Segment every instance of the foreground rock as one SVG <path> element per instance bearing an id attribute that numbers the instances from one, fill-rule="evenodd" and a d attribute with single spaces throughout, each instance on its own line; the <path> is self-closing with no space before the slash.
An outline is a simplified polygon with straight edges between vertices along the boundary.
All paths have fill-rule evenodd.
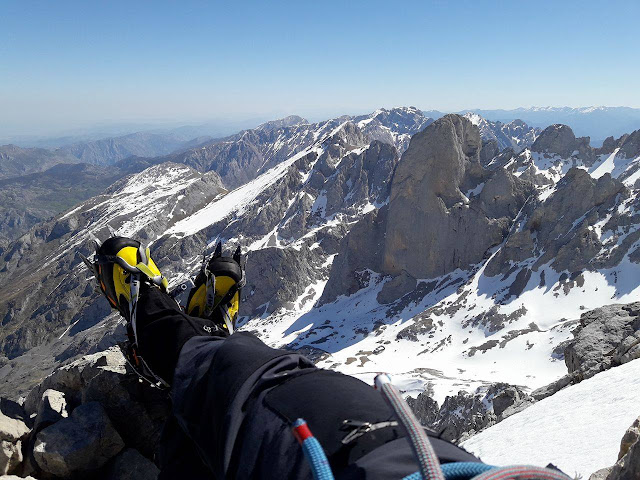
<path id="1" fill-rule="evenodd" d="M 568 373 L 550 384 L 540 388 L 530 394 L 537 401 L 547 397 L 568 386 L 582 381 L 610 368 L 627 363 L 640 357 L 640 301 L 631 304 L 621 305 L 609 305 L 588 311 L 581 315 L 579 324 L 573 332 L 574 338 L 565 345 L 563 355 L 568 369 Z"/>
<path id="2" fill-rule="evenodd" d="M 70 417 L 62 420 L 44 429 L 37 435 L 33 453 L 38 466 L 44 471 L 60 477 L 68 477 L 72 474 L 96 470 L 104 465 L 124 447 L 124 442 L 113 426 L 101 404 L 97 402 L 90 402 L 75 408 Z"/>
<path id="3" fill-rule="evenodd" d="M 30 431 L 26 423 L 28 420 L 24 411 L 21 406 L 16 403 L 6 399 L 0 399 L 0 475 L 11 473 L 15 473 L 20 470 L 23 460 L 22 447 L 25 440 Z"/>
<path id="4" fill-rule="evenodd" d="M 25 409 L 29 414 L 37 412 L 42 402 L 43 395 L 48 389 L 53 389 L 64 394 L 68 408 L 72 410 L 81 404 L 93 401 L 100 402 L 127 445 L 134 447 L 145 455 L 152 456 L 158 442 L 168 410 L 168 402 L 164 394 L 140 381 L 138 377 L 128 366 L 119 348 L 114 346 L 106 351 L 84 357 L 57 370 L 29 393 L 25 401 Z"/>
<path id="5" fill-rule="evenodd" d="M 142 455 L 136 449 L 127 448 L 115 457 L 107 473 L 106 480 L 153 480 L 157 478 L 160 472 L 156 465 Z"/>
<path id="6" fill-rule="evenodd" d="M 13 473 L 43 478 L 58 478 L 149 479 L 156 478 L 159 472 L 152 460 L 158 445 L 161 432 L 169 412 L 169 402 L 166 394 L 141 381 L 130 368 L 118 347 L 113 347 L 105 351 L 84 357 L 55 371 L 27 395 L 24 404 L 25 409 L 13 402 L 3 402 L 3 416 L 0 428 L 6 424 L 5 433 L 0 446 L 0 473 Z M 34 421 L 32 429 L 21 419 Z M 6 417 L 10 412 L 15 418 Z"/>
<path id="7" fill-rule="evenodd" d="M 615 465 L 598 471 L 591 475 L 589 480 L 637 480 L 640 476 L 640 416 L 626 432 L 621 441 L 621 445 L 618 460 Z"/>
<path id="8" fill-rule="evenodd" d="M 2 399 L 2 403 L 0 405 L 0 440 L 15 442 L 23 439 L 28 434 L 30 430 L 24 421 L 26 420 L 24 413 L 19 405 L 6 399 Z"/>

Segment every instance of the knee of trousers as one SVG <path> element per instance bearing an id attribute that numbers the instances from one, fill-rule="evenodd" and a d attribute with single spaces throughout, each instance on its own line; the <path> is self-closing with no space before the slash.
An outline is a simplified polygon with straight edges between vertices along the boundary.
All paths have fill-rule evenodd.
<path id="1" fill-rule="evenodd" d="M 405 435 L 400 427 L 389 427 L 370 432 L 346 444 L 342 442 L 350 431 L 342 424 L 346 420 L 361 422 L 377 423 L 394 420 L 394 415 L 378 391 L 356 378 L 328 370 L 316 370 L 305 375 L 294 377 L 270 390 L 264 401 L 266 406 L 290 424 L 302 417 L 307 423 L 311 431 L 321 444 L 333 469 L 338 471 L 375 448 Z"/>

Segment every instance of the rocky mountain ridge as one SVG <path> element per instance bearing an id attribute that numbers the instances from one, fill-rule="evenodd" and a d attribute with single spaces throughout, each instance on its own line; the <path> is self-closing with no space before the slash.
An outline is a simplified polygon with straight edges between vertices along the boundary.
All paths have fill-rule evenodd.
<path id="1" fill-rule="evenodd" d="M 248 182 L 294 155 L 308 148 L 329 132 L 347 121 L 355 123 L 369 141 L 378 140 L 394 146 L 401 154 L 407 146 L 410 136 L 427 126 L 432 120 L 426 117 L 414 106 L 389 110 L 381 109 L 371 114 L 355 117 L 343 116 L 323 122 L 311 123 L 299 116 L 292 116 L 280 121 L 268 122 L 254 129 L 245 130 L 235 135 L 183 152 L 169 156 L 164 159 L 177 163 L 183 163 L 201 171 L 214 171 L 218 173 L 227 187 L 233 189 Z"/>
<path id="2" fill-rule="evenodd" d="M 183 149 L 212 140 L 211 137 L 188 138 L 175 134 L 161 134 L 142 132 L 138 132 L 127 135 L 86 142 L 77 143 L 61 147 L 55 152 L 64 152 L 76 158 L 81 162 L 94 165 L 105 166 L 113 165 L 120 161 L 132 156 L 139 157 L 155 157 L 168 154 L 180 149 Z"/>
<path id="3" fill-rule="evenodd" d="M 517 152 L 531 146 L 543 129 L 530 127 L 519 118 L 507 123 L 489 121 L 477 114 L 470 112 L 466 112 L 464 117 L 469 119 L 473 124 L 477 126 L 484 141 L 495 142 L 497 146 L 497 153 L 503 149 L 510 148 Z"/>
<path id="4" fill-rule="evenodd" d="M 10 144 L 0 146 L 0 179 L 9 178 L 43 171 L 59 163 L 81 163 L 78 159 L 64 152 L 52 152 L 46 149 L 38 148 L 23 148 Z"/>
<path id="5" fill-rule="evenodd" d="M 172 223 L 177 229 L 181 218 L 196 212 L 201 206 L 223 194 L 221 184 L 206 183 L 206 178 L 219 179 L 214 172 L 207 173 L 198 183 L 196 172 L 188 167 L 171 164 L 162 164 L 117 183 L 102 195 L 85 203 L 58 219 L 42 226 L 11 246 L 5 255 L 1 277 L 17 280 L 23 276 L 33 282 L 36 270 L 42 290 L 29 296 L 26 304 L 3 298 L 8 308 L 5 318 L 6 353 L 12 357 L 41 342 L 48 332 L 66 324 L 76 326 L 69 331 L 73 334 L 99 322 L 99 316 L 107 313 L 97 298 L 88 296 L 82 284 L 70 270 L 79 265 L 75 252 L 90 248 L 90 231 L 99 236 L 105 236 L 107 224 L 120 232 L 149 240 L 154 239 Z M 313 231 L 303 242 L 311 242 L 320 231 L 330 230 L 324 244 L 328 248 L 339 239 L 340 229 L 334 234 L 328 226 L 323 226 L 324 215 L 354 215 L 369 204 L 369 196 L 374 202 L 385 198 L 384 187 L 398 157 L 394 147 L 375 141 L 370 144 L 360 129 L 350 122 L 344 122 L 326 133 L 308 153 L 279 166 L 276 175 L 286 174 L 271 189 L 284 197 L 280 202 L 271 190 L 260 191 L 270 182 L 258 183 L 258 189 L 250 183 L 224 199 L 237 209 L 239 203 L 231 199 L 246 193 L 268 198 L 267 208 L 254 206 L 252 210 L 259 210 L 262 221 L 229 223 L 223 214 L 219 226 L 231 234 L 257 238 L 268 236 L 274 225 L 280 224 L 297 233 L 299 226 L 311 231 L 300 207 L 308 204 L 322 218 L 320 223 L 313 221 Z M 19 327 L 33 314 L 30 305 L 38 305 L 44 301 L 46 306 L 37 310 L 35 315 L 42 318 L 35 336 Z M 199 234 L 188 239 L 189 251 L 199 250 L 188 263 L 196 269 L 195 261 L 207 245 Z M 161 266 L 181 252 L 164 251 L 161 238 L 156 245 Z M 59 309 L 60 298 L 47 295 L 47 289 L 58 286 L 69 298 Z M 163 199 L 166 194 L 182 200 L 176 205 Z M 284 268 L 289 268 L 288 257 L 278 258 Z M 310 195 L 323 195 L 315 207 Z M 302 282 L 290 287 L 295 290 L 308 288 Z M 248 308 L 261 296 L 256 295 L 246 303 Z M 278 286 L 271 284 L 268 295 L 273 295 Z M 170 215 L 169 223 L 158 222 L 165 215 Z M 205 209 L 200 209 L 200 215 L 212 219 Z M 307 181 L 307 193 L 297 190 Z M 264 243 L 283 241 L 268 237 Z M 121 214 L 124 207 L 131 213 L 126 217 Z M 286 301 L 287 291 L 277 293 Z M 154 211 L 153 215 L 145 210 L 151 207 Z M 143 202 L 136 202 L 133 198 L 142 198 Z M 272 301 L 274 309 L 280 304 Z M 184 203 L 188 208 L 178 209 Z"/>
<path id="6" fill-rule="evenodd" d="M 114 197 L 108 216 L 97 212 L 92 202 L 40 228 L 11 247 L 4 255 L 0 283 L 11 279 L 19 285 L 35 282 L 42 286 L 22 301 L 19 287 L 13 299 L 6 298 L 2 348 L 12 359 L 41 343 L 55 331 L 62 331 L 59 358 L 69 358 L 96 346 L 77 344 L 82 336 L 109 317 L 96 298 L 84 293 L 82 282 L 68 270 L 79 265 L 72 249 L 89 252 L 89 231 L 104 237 L 107 223 L 121 234 L 134 235 L 153 244 L 155 256 L 175 284 L 186 282 L 199 266 L 201 255 L 219 238 L 252 250 L 248 273 L 250 281 L 244 301 L 245 327 L 260 332 L 268 342 L 298 348 L 306 345 L 326 352 L 324 364 L 356 374 L 367 362 L 386 362 L 394 356 L 388 342 L 420 349 L 410 355 L 463 352 L 453 364 L 466 371 L 468 360 L 494 356 L 506 347 L 524 349 L 543 373 L 530 386 L 535 388 L 564 373 L 554 366 L 553 347 L 568 338 L 571 318 L 589 305 L 600 306 L 599 293 L 588 302 L 573 297 L 581 287 L 586 299 L 589 272 L 561 272 L 560 266 L 619 269 L 620 262 L 634 256 L 635 209 L 629 187 L 608 175 L 598 180 L 578 168 L 550 187 L 545 181 L 537 181 L 509 163 L 512 159 L 551 155 L 568 173 L 573 160 L 560 158 L 550 137 L 556 127 L 544 131 L 534 146 L 519 154 L 503 152 L 484 162 L 492 147 L 467 118 L 448 116 L 413 137 L 399 164 L 396 146 L 372 140 L 365 129 L 381 119 L 396 127 L 396 145 L 402 146 L 407 129 L 423 127 L 425 120 L 411 108 L 396 112 L 379 110 L 368 119 L 325 122 L 312 134 L 307 124 L 277 125 L 261 129 L 272 133 L 292 128 L 304 138 L 317 138 L 316 142 L 225 196 L 220 183 L 210 192 L 188 185 L 198 174 L 188 169 L 169 179 L 175 189 L 153 196 L 154 175 L 167 176 L 160 164 L 124 186 L 132 193 L 121 196 L 117 185 L 96 203 L 107 206 L 108 194 Z M 542 321 L 519 296 L 526 293 L 556 300 L 562 294 L 567 306 L 566 316 Z M 178 215 L 167 204 L 158 207 L 174 214 L 168 222 L 159 222 L 144 213 L 147 207 L 181 197 L 188 207 Z M 399 365 L 417 387 L 437 379 L 448 392 L 449 374 L 422 371 Z M 582 237 L 599 227 L 601 248 L 615 253 L 608 262 L 593 259 L 595 248 L 582 248 Z M 142 193 L 151 196 L 124 216 L 119 198 L 139 198 Z M 506 383 L 526 384 L 522 375 L 503 372 Z M 432 252 L 406 261 L 414 240 L 421 239 L 416 252 Z M 577 232 L 574 223 L 587 212 L 595 212 Z M 618 290 L 614 281 L 612 294 L 622 299 L 632 291 Z M 574 198 L 560 215 L 552 215 L 566 199 Z M 569 255 L 575 243 L 582 249 L 579 257 Z M 65 326 L 75 325 L 69 332 L 78 339 L 66 339 Z M 59 288 L 63 296 L 46 296 L 53 288 Z M 614 223 L 626 226 L 612 237 Z M 452 326 L 470 331 L 453 335 Z M 33 318 L 42 318 L 37 329 L 33 330 Z M 467 383 L 470 389 L 483 383 L 476 380 Z M 411 121 L 404 127 L 395 115 Z M 624 282 L 631 273 L 619 271 L 621 278 Z M 556 232 L 569 232 L 560 242 Z M 585 188 L 594 194 L 574 195 Z M 135 183 L 147 185 L 137 193 Z M 134 222 L 131 215 L 145 215 Z M 610 223 L 601 223 L 611 213 Z"/>
<path id="7" fill-rule="evenodd" d="M 305 351 L 322 367 L 337 369 L 369 381 L 377 371 L 390 371 L 406 394 L 417 395 L 426 389 L 445 412 L 462 409 L 474 416 L 483 400 L 458 391 L 487 391 L 497 382 L 511 385 L 503 395 L 518 401 L 545 397 L 600 366 L 579 344 L 567 350 L 581 314 L 594 308 L 637 300 L 639 234 L 636 179 L 640 154 L 635 150 L 637 131 L 595 150 L 564 127 L 550 126 L 523 152 L 496 151 L 469 119 L 455 115 L 446 116 L 413 135 L 402 156 L 403 132 L 394 116 L 378 111 L 370 121 L 346 118 L 315 125 L 276 126 L 263 134 L 274 141 L 268 152 L 284 152 L 294 146 L 278 143 L 283 129 L 293 129 L 292 138 L 315 140 L 288 157 L 268 169 L 230 192 L 214 170 L 204 174 L 182 164 L 162 163 L 116 183 L 103 194 L 36 228 L 3 251 L 0 276 L 1 304 L 7 308 L 2 320 L 1 394 L 23 394 L 60 363 L 104 349 L 122 339 L 122 326 L 101 297 L 94 295 L 88 274 L 81 266 L 75 252 L 91 253 L 91 236 L 105 237 L 110 229 L 151 244 L 153 255 L 173 286 L 187 283 L 199 268 L 202 257 L 219 239 L 249 250 L 248 283 L 243 293 L 242 328 L 255 332 L 269 344 Z M 371 138 L 366 126 L 387 120 L 395 145 Z M 633 326 L 621 328 L 620 359 L 635 351 Z M 450 419 L 446 425 L 455 439 L 470 425 Z M 577 338 L 599 330 L 595 322 L 585 320 Z M 489 415 L 470 426 L 475 431 L 494 422 Z M 563 381 L 568 357 L 571 375 Z M 421 119 L 406 109 L 404 118 Z M 504 393 L 492 390 L 492 400 Z"/>
<path id="8" fill-rule="evenodd" d="M 309 144 L 324 129 L 331 129 L 350 118 L 346 116 L 319 124 L 312 124 L 297 115 L 264 123 L 259 126 L 219 140 L 203 137 L 186 140 L 183 134 L 163 134 L 139 133 L 61 147 L 53 152 L 42 149 L 21 149 L 17 147 L 1 147 L 8 152 L 13 152 L 6 163 L 8 178 L 0 183 L 0 250 L 25 233 L 33 226 L 63 212 L 71 206 L 99 193 L 118 179 L 138 172 L 151 165 L 172 161 L 189 165 L 203 172 L 213 170 L 221 173 L 226 186 L 235 187 L 247 182 Z M 372 114 L 357 117 L 369 139 L 378 139 L 389 144 L 406 147 L 411 134 L 426 126 L 431 121 L 415 108 L 382 109 Z M 81 167 L 72 167 L 63 162 L 83 162 Z M 21 165 L 20 173 L 10 168 L 13 163 Z M 156 155 L 175 153 L 167 157 Z M 69 174 L 61 178 L 61 171 Z"/>
<path id="9" fill-rule="evenodd" d="M 0 180 L 0 253 L 12 241 L 20 237 L 34 226 L 69 209 L 78 203 L 99 193 L 125 174 L 118 169 L 100 167 L 80 163 L 76 164 L 58 164 L 44 171 Z"/>

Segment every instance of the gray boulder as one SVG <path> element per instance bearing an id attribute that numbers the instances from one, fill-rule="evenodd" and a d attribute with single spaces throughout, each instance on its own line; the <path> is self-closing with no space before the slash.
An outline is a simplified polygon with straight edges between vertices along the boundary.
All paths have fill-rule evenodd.
<path id="1" fill-rule="evenodd" d="M 141 382 L 136 374 L 123 375 L 119 373 L 110 371 L 105 371 L 88 380 L 82 391 L 82 404 L 99 401 L 127 445 L 136 448 L 145 455 L 152 456 L 158 444 L 165 421 L 169 413 L 169 403 L 166 395 L 158 389 L 150 387 L 146 382 Z"/>
<path id="2" fill-rule="evenodd" d="M 15 443 L 25 438 L 30 431 L 25 422 L 19 418 L 5 414 L 5 411 L 0 410 L 0 439 L 11 443 Z"/>
<path id="3" fill-rule="evenodd" d="M 94 401 L 100 402 L 127 445 L 137 449 L 146 455 L 152 456 L 157 445 L 166 418 L 170 409 L 166 395 L 145 383 L 132 371 L 118 347 L 112 347 L 105 351 L 83 357 L 78 360 L 55 371 L 27 395 L 25 407 L 28 412 L 42 412 L 36 419 L 36 424 L 47 415 L 50 421 L 58 418 L 56 412 L 63 418 L 62 399 L 59 395 L 64 394 L 67 410 L 71 410 L 78 405 Z M 52 394 L 52 389 L 58 392 Z"/>
<path id="4" fill-rule="evenodd" d="M 552 395 L 559 391 L 565 387 L 572 384 L 576 382 L 574 375 L 568 374 L 553 382 L 548 385 L 541 387 L 535 390 L 531 394 L 532 398 L 537 401 Z"/>
<path id="5" fill-rule="evenodd" d="M 23 460 L 22 449 L 22 444 L 20 440 L 14 443 L 4 440 L 0 440 L 0 475 L 11 473 L 16 473 L 21 465 Z"/>
<path id="6" fill-rule="evenodd" d="M 72 408 L 80 404 L 83 387 L 93 378 L 105 372 L 111 372 L 122 375 L 127 374 L 127 362 L 118 347 L 112 347 L 102 352 L 85 356 L 56 370 L 28 393 L 25 400 L 24 407 L 28 414 L 37 413 L 41 401 L 46 390 L 52 389 L 64 394 L 66 403 Z"/>
<path id="7" fill-rule="evenodd" d="M 51 389 L 47 389 L 43 394 L 38 410 L 34 425 L 34 431 L 37 432 L 46 427 L 64 418 L 68 418 L 67 404 L 64 393 Z"/>
<path id="8" fill-rule="evenodd" d="M 137 450 L 130 448 L 126 448 L 113 459 L 106 473 L 105 480 L 155 480 L 158 476 L 160 471 L 155 464 L 141 454 Z"/>
<path id="9" fill-rule="evenodd" d="M 581 315 L 579 326 L 573 332 L 574 338 L 565 349 L 564 356 L 569 373 L 575 375 L 580 379 L 588 378 L 599 372 L 633 359 L 638 355 L 638 333 L 640 329 L 640 301 L 626 305 L 610 305 L 592 310 Z"/>
<path id="10" fill-rule="evenodd" d="M 124 442 L 111 423 L 102 405 L 97 402 L 90 402 L 75 408 L 69 417 L 58 422 L 42 430 L 37 435 L 33 453 L 38 466 L 44 471 L 60 477 L 68 477 L 74 474 L 95 470 L 103 466 L 114 456 L 124 448 Z"/>

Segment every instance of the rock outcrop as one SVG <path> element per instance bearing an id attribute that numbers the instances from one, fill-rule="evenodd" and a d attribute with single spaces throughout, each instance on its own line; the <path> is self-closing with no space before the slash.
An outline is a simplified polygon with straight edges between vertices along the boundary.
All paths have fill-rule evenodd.
<path id="1" fill-rule="evenodd" d="M 591 165 L 595 160 L 595 156 L 593 150 L 589 144 L 589 137 L 584 137 L 576 138 L 571 128 L 565 125 L 557 124 L 548 127 L 541 133 L 531 147 L 532 151 L 548 155 L 550 157 L 556 156 L 563 159 L 567 159 L 574 156 L 582 159 L 586 165 Z"/>
<path id="2" fill-rule="evenodd" d="M 419 279 L 438 277 L 459 268 L 464 269 L 481 261 L 489 248 L 500 243 L 507 233 L 512 221 L 530 194 L 531 185 L 518 179 L 503 169 L 492 172 L 484 168 L 480 161 L 481 141 L 478 128 L 467 119 L 457 115 L 447 115 L 412 137 L 411 143 L 399 162 L 393 175 L 389 204 L 361 220 L 342 243 L 320 303 L 330 302 L 341 294 L 351 292 L 355 286 L 357 272 L 369 270 L 395 277 L 403 274 L 404 280 L 391 290 L 387 290 L 380 300 L 387 304 L 395 296 L 406 292 L 407 286 Z"/>
<path id="3" fill-rule="evenodd" d="M 579 325 L 573 332 L 574 338 L 565 349 L 565 360 L 569 373 L 577 375 L 581 379 L 589 378 L 599 372 L 630 361 L 640 357 L 640 302 L 624 305 L 610 305 L 586 312 L 581 316 Z"/>
<path id="4" fill-rule="evenodd" d="M 485 429 L 524 409 L 535 401 L 519 387 L 503 383 L 496 383 L 472 393 L 461 391 L 455 396 L 447 396 L 440 408 L 437 403 L 425 390 L 415 398 L 408 397 L 407 402 L 420 422 L 425 426 L 437 432 L 440 437 L 452 441 L 461 442 L 480 431 Z"/>
<path id="5" fill-rule="evenodd" d="M 569 385 L 575 384 L 580 382 L 610 368 L 629 362 L 640 357 L 640 301 L 630 304 L 622 305 L 614 304 L 591 310 L 582 314 L 578 325 L 573 332 L 574 339 L 564 342 L 563 357 L 567 366 L 568 373 L 550 384 L 539 388 L 531 393 L 531 397 L 537 401 L 552 395 Z"/>
<path id="6" fill-rule="evenodd" d="M 620 449 L 617 462 L 613 466 L 602 469 L 589 476 L 589 480 L 637 480 L 640 476 L 640 417 L 634 421 L 634 422 L 625 433 L 621 441 Z"/>
<path id="7" fill-rule="evenodd" d="M 0 474 L 7 473 L 30 475 L 36 478 L 103 478 L 111 480 L 130 478 L 155 479 L 159 472 L 152 460 L 158 445 L 160 434 L 170 410 L 167 395 L 141 381 L 127 364 L 119 348 L 115 347 L 102 352 L 84 357 L 57 370 L 29 393 L 22 406 L 2 398 L 0 406 Z"/>
<path id="8" fill-rule="evenodd" d="M 628 195 L 628 191 L 622 183 L 606 174 L 596 180 L 582 169 L 572 168 L 558 184 L 554 193 L 544 202 L 531 202 L 524 214 L 527 219 L 520 229 L 511 235 L 505 244 L 487 266 L 485 273 L 491 277 L 508 271 L 517 262 L 521 262 L 531 258 L 536 260 L 528 267 L 535 272 L 542 266 L 550 263 L 554 270 L 558 272 L 566 271 L 578 275 L 584 270 L 595 269 L 608 260 L 600 257 L 603 245 L 593 228 L 594 224 L 612 217 L 612 211 L 617 205 L 620 198 Z"/>
<path id="9" fill-rule="evenodd" d="M 38 465 L 43 471 L 56 476 L 64 478 L 98 469 L 104 465 L 124 447 L 124 442 L 111 423 L 104 409 L 99 402 L 94 401 L 80 405 L 73 410 L 71 416 L 45 428 L 37 434 L 33 451 L 34 457 Z"/>

